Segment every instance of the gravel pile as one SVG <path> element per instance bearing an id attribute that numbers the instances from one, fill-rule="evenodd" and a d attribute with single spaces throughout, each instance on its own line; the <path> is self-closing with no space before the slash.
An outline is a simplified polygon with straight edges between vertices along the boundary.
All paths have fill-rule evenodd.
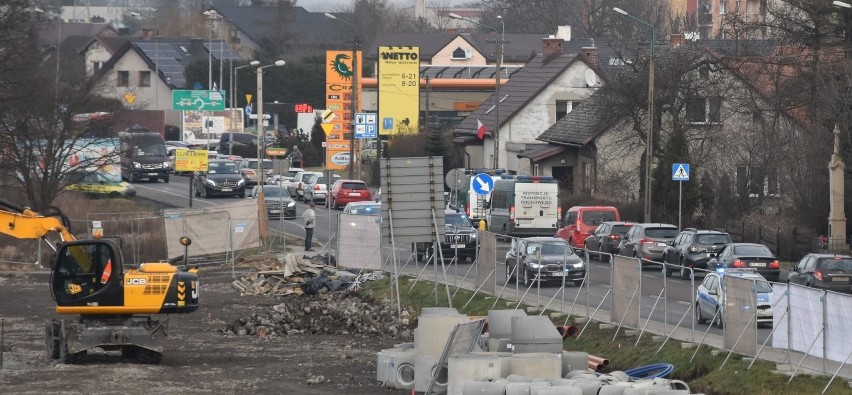
<path id="1" fill-rule="evenodd" d="M 241 336 L 249 335 L 262 337 L 271 336 L 284 336 L 292 334 L 311 334 L 356 335 L 367 337 L 381 337 L 408 340 L 413 339 L 413 330 L 417 323 L 410 318 L 413 312 L 404 310 L 398 319 L 395 306 L 364 298 L 357 293 L 345 291 L 343 292 L 327 293 L 309 297 L 289 298 L 286 302 L 272 307 L 272 311 L 265 314 L 255 314 L 235 321 L 223 331 Z"/>

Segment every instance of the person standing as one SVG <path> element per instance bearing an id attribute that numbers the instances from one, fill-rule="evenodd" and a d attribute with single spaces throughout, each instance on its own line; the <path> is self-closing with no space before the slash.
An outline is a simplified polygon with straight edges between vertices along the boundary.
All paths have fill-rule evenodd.
<path id="1" fill-rule="evenodd" d="M 312 238 L 315 225 L 315 219 L 316 217 L 314 209 L 315 207 L 315 202 L 310 202 L 310 205 L 308 209 L 304 211 L 303 216 L 305 231 L 305 251 L 313 251 L 312 246 Z"/>

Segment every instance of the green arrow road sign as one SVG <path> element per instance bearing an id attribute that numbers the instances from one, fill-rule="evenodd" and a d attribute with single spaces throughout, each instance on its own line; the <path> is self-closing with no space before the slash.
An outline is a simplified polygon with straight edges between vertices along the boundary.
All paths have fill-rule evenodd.
<path id="1" fill-rule="evenodd" d="M 200 90 L 172 90 L 173 110 L 178 111 L 221 111 L 225 109 L 225 96 L 224 91 Z"/>

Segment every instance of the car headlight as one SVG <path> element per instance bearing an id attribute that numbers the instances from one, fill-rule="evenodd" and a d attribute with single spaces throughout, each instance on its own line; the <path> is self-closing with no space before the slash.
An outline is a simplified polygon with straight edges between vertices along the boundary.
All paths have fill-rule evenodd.
<path id="1" fill-rule="evenodd" d="M 288 207 L 294 207 L 296 205 L 295 201 L 292 201 L 288 203 L 287 206 Z"/>
<path id="2" fill-rule="evenodd" d="M 133 167 L 136 168 L 140 168 L 142 167 L 141 163 L 137 162 L 133 162 Z"/>
<path id="3" fill-rule="evenodd" d="M 471 235 L 471 239 L 475 239 L 477 238 L 477 234 L 476 233 L 472 233 Z"/>
<path id="4" fill-rule="evenodd" d="M 163 162 L 163 167 L 165 168 L 169 168 L 170 166 L 170 162 L 166 161 L 167 162 Z"/>
<path id="5" fill-rule="evenodd" d="M 573 267 L 578 269 L 583 267 L 584 265 L 584 263 L 582 262 L 577 262 L 579 263 L 575 263 L 572 265 Z"/>
<path id="6" fill-rule="evenodd" d="M 205 181 L 206 183 L 211 185 L 212 186 L 216 186 L 215 180 L 214 182 L 212 179 L 205 179 Z"/>
<path id="7" fill-rule="evenodd" d="M 527 264 L 533 269 L 537 269 L 543 266 L 537 263 L 531 262 Z"/>

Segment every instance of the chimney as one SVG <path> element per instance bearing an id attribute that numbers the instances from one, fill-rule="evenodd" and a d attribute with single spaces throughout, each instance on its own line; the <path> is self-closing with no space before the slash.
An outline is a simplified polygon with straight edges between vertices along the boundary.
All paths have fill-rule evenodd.
<path id="1" fill-rule="evenodd" d="M 564 40 L 560 38 L 557 38 L 553 35 L 551 35 L 547 38 L 543 38 L 543 54 L 544 60 L 560 54 L 564 52 L 562 46 Z"/>
<path id="2" fill-rule="evenodd" d="M 672 34 L 670 37 L 670 42 L 673 47 L 677 47 L 685 44 L 685 35 L 683 34 Z"/>
<path id="3" fill-rule="evenodd" d="M 591 66 L 596 67 L 598 66 L 598 49 L 595 47 L 581 47 L 582 54 L 586 55 L 587 60 Z"/>
<path id="4" fill-rule="evenodd" d="M 157 36 L 157 30 L 154 28 L 143 28 L 142 31 L 142 38 L 145 39 L 150 39 Z"/>

